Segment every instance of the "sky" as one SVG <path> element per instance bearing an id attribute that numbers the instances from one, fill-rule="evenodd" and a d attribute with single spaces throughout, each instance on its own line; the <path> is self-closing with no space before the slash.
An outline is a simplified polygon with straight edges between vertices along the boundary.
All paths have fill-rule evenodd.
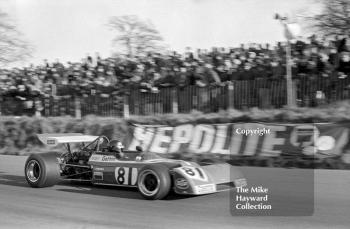
<path id="1" fill-rule="evenodd" d="M 66 61 L 77 61 L 89 54 L 94 56 L 97 51 L 103 57 L 109 57 L 115 50 L 111 42 L 116 33 L 111 31 L 106 25 L 110 16 L 136 15 L 143 19 L 152 21 L 170 49 L 182 52 L 188 47 L 196 48 L 225 47 L 235 47 L 242 43 L 273 43 L 284 40 L 283 31 L 279 22 L 272 18 L 275 13 L 295 15 L 315 9 L 315 0 L 0 0 L 0 9 L 8 14 L 23 34 L 23 39 L 27 40 L 35 48 L 31 59 L 21 64 L 35 63 L 42 63 L 42 59 Z"/>

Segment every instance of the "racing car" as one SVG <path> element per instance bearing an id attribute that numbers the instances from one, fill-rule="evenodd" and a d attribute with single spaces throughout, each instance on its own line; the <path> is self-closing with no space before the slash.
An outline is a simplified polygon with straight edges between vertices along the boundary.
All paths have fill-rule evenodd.
<path id="1" fill-rule="evenodd" d="M 162 199 L 166 197 L 171 190 L 178 194 L 193 195 L 200 195 L 213 193 L 243 186 L 247 183 L 245 178 L 239 170 L 226 163 L 205 165 L 201 166 L 194 162 L 164 158 L 152 153 L 143 151 L 141 147 L 136 147 L 135 151 L 125 151 L 121 142 L 114 140 L 110 141 L 106 136 L 99 136 L 85 135 L 77 133 L 67 133 L 65 134 L 38 134 L 39 140 L 47 146 L 56 146 L 62 144 L 66 148 L 62 153 L 51 152 L 36 154 L 31 154 L 26 161 L 24 171 L 26 180 L 31 187 L 40 188 L 52 186 L 56 184 L 61 180 L 87 181 L 95 185 L 108 185 L 130 187 L 136 187 L 144 198 L 149 200 Z M 113 146 L 117 146 L 117 152 Z"/>

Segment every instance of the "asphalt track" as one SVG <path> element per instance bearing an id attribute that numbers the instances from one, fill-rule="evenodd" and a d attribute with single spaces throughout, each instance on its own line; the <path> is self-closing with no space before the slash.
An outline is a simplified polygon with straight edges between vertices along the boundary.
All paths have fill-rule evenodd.
<path id="1" fill-rule="evenodd" d="M 35 189 L 28 187 L 23 174 L 23 166 L 27 157 L 15 156 L 0 156 L 0 228 L 119 228 L 227 228 L 349 228 L 350 222 L 350 171 L 320 170 L 315 171 L 315 210 L 313 216 L 288 217 L 233 217 L 230 213 L 229 202 L 229 192 L 224 192 L 211 195 L 185 198 L 172 195 L 167 200 L 149 201 L 142 199 L 136 190 L 130 189 L 123 189 L 74 184 L 63 182 L 51 188 Z M 259 183 L 260 178 L 268 176 L 273 180 L 282 170 L 286 173 L 295 169 L 259 168 L 248 167 L 242 169 L 250 183 Z M 287 199 L 290 193 L 286 192 L 281 194 Z"/>

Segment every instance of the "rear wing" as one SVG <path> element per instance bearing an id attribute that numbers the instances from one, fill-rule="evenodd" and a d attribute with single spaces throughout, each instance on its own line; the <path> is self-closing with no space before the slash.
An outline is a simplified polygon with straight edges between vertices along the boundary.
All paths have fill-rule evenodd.
<path id="1" fill-rule="evenodd" d="M 92 142 L 98 138 L 99 136 L 88 135 L 84 135 L 80 133 L 65 133 L 61 134 L 37 134 L 38 137 L 40 141 L 44 144 L 48 146 L 57 146 L 58 144 L 67 143 L 87 143 Z"/>

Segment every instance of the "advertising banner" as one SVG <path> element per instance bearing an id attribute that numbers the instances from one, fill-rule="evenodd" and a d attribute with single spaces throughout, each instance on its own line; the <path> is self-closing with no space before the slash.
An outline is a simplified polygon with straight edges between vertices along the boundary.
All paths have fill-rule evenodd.
<path id="1" fill-rule="evenodd" d="M 188 123 L 171 126 L 161 125 L 136 125 L 130 124 L 129 133 L 125 141 L 128 150 L 134 150 L 136 146 L 140 146 L 146 151 L 163 154 L 182 152 L 189 152 L 201 154 L 206 153 L 222 154 L 242 156 L 258 156 L 277 157 L 283 154 L 292 154 L 317 155 L 320 157 L 329 157 L 340 156 L 350 149 L 349 142 L 349 130 L 350 124 L 335 124 L 331 123 L 309 124 L 290 124 L 268 123 L 236 123 L 214 124 L 199 124 Z"/>

